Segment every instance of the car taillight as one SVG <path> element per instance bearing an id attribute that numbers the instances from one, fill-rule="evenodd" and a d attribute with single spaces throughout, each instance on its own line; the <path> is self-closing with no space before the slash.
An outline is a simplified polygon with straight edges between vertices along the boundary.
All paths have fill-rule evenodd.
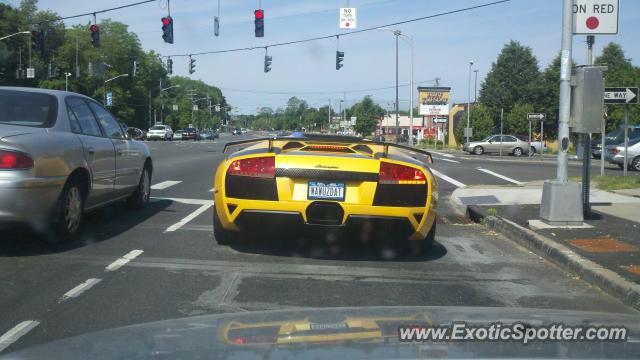
<path id="1" fill-rule="evenodd" d="M 229 168 L 228 173 L 232 175 L 243 176 L 256 177 L 271 178 L 275 177 L 275 157 L 271 156 L 266 157 L 250 158 L 237 160 L 232 162 Z"/>
<path id="2" fill-rule="evenodd" d="M 609 151 L 613 154 L 617 154 L 621 151 L 617 148 L 613 148 Z"/>
<path id="3" fill-rule="evenodd" d="M 0 150 L 0 170 L 14 170 L 29 169 L 34 166 L 34 162 L 32 158 L 25 154 L 20 152 L 12 151 Z"/>
<path id="4" fill-rule="evenodd" d="M 426 178 L 424 174 L 421 170 L 411 167 L 402 165 L 385 162 L 380 162 L 379 179 L 379 184 L 426 184 Z"/>

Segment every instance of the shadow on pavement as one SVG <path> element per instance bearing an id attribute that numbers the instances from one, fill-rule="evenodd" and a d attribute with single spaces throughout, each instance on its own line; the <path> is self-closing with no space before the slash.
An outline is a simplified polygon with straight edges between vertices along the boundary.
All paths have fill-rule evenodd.
<path id="1" fill-rule="evenodd" d="M 429 254 L 415 255 L 410 253 L 405 241 L 395 244 L 390 241 L 373 240 L 364 242 L 353 238 L 328 233 L 320 235 L 313 235 L 303 234 L 299 236 L 292 236 L 286 239 L 276 237 L 272 235 L 267 236 L 263 234 L 244 237 L 238 244 L 232 244 L 231 248 L 239 252 L 273 256 L 307 258 L 329 260 L 354 261 L 373 261 L 414 262 L 431 261 L 439 259 L 446 255 L 447 249 L 436 240 Z"/>
<path id="2" fill-rule="evenodd" d="M 79 238 L 74 240 L 55 244 L 46 243 L 43 238 L 46 234 L 38 233 L 26 225 L 17 225 L 0 230 L 2 241 L 0 241 L 0 257 L 33 256 L 63 252 L 86 246 L 106 240 L 125 232 L 158 213 L 163 211 L 173 203 L 168 200 L 150 202 L 145 208 L 137 210 L 129 209 L 124 202 L 118 202 L 101 209 L 85 214 L 83 231 Z"/>

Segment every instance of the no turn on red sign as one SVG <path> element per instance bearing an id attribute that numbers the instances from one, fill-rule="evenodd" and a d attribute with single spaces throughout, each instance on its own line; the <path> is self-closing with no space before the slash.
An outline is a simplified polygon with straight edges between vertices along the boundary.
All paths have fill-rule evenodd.
<path id="1" fill-rule="evenodd" d="M 573 34 L 600 35 L 609 35 L 618 33 L 619 8 L 619 0 L 574 0 L 573 5 Z"/>
<path id="2" fill-rule="evenodd" d="M 355 29 L 357 26 L 357 9 L 353 7 L 347 8 L 340 8 L 339 12 L 340 24 L 340 29 Z"/>

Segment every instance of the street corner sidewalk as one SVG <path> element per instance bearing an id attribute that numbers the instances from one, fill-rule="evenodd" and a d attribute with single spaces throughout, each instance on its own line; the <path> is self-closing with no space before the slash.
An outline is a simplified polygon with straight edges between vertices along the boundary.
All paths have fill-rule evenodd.
<path id="1" fill-rule="evenodd" d="M 514 241 L 532 250 L 548 260 L 557 264 L 569 271 L 577 274 L 584 280 L 599 287 L 640 311 L 640 195 L 639 189 L 611 192 L 593 189 L 591 193 L 592 211 L 581 226 L 565 227 L 550 227 L 540 221 L 539 213 L 543 182 L 536 182 L 517 186 L 476 186 L 456 189 L 449 200 L 458 211 L 465 211 L 472 220 L 483 223 L 510 240 Z"/>

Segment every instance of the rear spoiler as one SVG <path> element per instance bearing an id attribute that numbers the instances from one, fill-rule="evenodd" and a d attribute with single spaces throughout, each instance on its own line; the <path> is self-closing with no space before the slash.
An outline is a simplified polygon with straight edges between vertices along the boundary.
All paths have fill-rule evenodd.
<path id="1" fill-rule="evenodd" d="M 270 153 L 273 149 L 273 141 L 294 141 L 311 142 L 316 141 L 349 144 L 379 145 L 384 147 L 383 157 L 388 157 L 389 147 L 395 147 L 410 152 L 423 155 L 428 157 L 429 163 L 433 163 L 433 158 L 430 152 L 407 146 L 397 144 L 364 139 L 356 137 L 325 136 L 301 137 L 288 137 L 267 137 L 229 142 L 225 144 L 223 151 L 225 153 L 232 147 L 262 142 L 266 141 L 268 145 L 267 149 Z"/>

